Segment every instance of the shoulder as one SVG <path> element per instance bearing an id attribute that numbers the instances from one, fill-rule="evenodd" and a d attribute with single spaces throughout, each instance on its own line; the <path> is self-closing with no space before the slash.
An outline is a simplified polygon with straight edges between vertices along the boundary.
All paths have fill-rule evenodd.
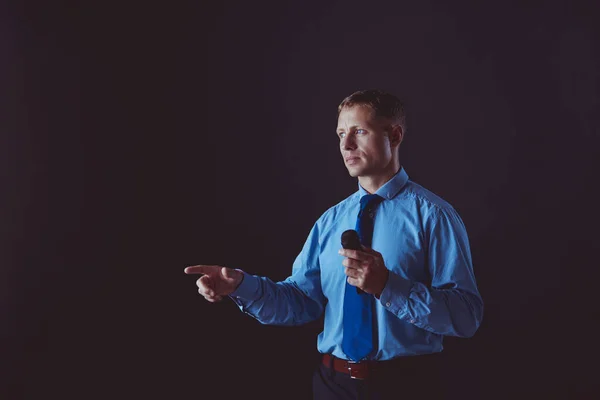
<path id="1" fill-rule="evenodd" d="M 465 225 L 461 217 L 454 207 L 447 201 L 438 195 L 418 184 L 410 180 L 402 193 L 404 200 L 410 202 L 416 211 L 421 217 L 424 228 L 428 231 L 435 229 L 451 229 L 455 231 L 466 231 Z"/>
<path id="2" fill-rule="evenodd" d="M 323 226 L 325 227 L 330 226 L 336 222 L 339 218 L 349 213 L 352 213 L 353 209 L 359 202 L 360 195 L 358 191 L 355 192 L 336 204 L 332 206 L 323 213 L 317 221 L 317 225 Z"/>
<path id="3" fill-rule="evenodd" d="M 424 216 L 429 216 L 433 218 L 437 218 L 443 215 L 457 215 L 457 212 L 451 204 L 440 196 L 430 190 L 415 182 L 409 180 L 402 192 L 398 196 L 400 201 L 412 203 L 410 204 L 418 209 Z"/>

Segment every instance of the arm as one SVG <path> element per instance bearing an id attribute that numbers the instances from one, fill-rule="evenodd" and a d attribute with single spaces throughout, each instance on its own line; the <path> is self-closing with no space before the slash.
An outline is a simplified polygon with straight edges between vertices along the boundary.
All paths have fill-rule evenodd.
<path id="1" fill-rule="evenodd" d="M 476 285 L 467 235 L 464 225 L 456 212 L 451 210 L 437 210 L 429 233 L 428 264 L 432 279 L 431 286 L 405 279 L 390 270 L 388 279 L 379 299 L 387 309 L 398 317 L 421 328 L 438 334 L 465 337 L 471 337 L 479 327 L 483 314 L 483 303 Z"/>
<path id="2" fill-rule="evenodd" d="M 282 282 L 274 282 L 268 278 L 251 275 L 242 271 L 219 266 L 196 266 L 186 268 L 186 273 L 195 273 L 204 274 L 197 282 L 200 293 L 210 302 L 220 301 L 224 296 L 229 296 L 243 312 L 255 318 L 263 324 L 282 325 L 299 325 L 315 320 L 321 316 L 326 301 L 321 289 L 319 257 L 318 227 L 315 223 L 301 252 L 294 262 L 292 275 Z"/>
<path id="3" fill-rule="evenodd" d="M 262 324 L 277 325 L 299 325 L 318 319 L 324 310 L 324 303 L 318 294 L 311 294 L 304 291 L 295 280 L 305 280 L 319 279 L 314 276 L 315 272 L 308 271 L 307 276 L 299 277 L 294 275 L 281 282 L 274 282 L 268 278 L 251 275 L 244 273 L 244 279 L 238 289 L 230 295 L 241 311 L 255 318 Z"/>
<path id="4" fill-rule="evenodd" d="M 245 274 L 241 285 L 230 296 L 242 311 L 264 324 L 285 325 L 297 325 L 307 323 L 321 317 L 326 301 L 321 288 L 319 256 L 319 230 L 318 222 L 312 228 L 300 253 L 295 259 L 292 270 L 292 275 L 283 281 L 276 283 L 267 278 Z"/>

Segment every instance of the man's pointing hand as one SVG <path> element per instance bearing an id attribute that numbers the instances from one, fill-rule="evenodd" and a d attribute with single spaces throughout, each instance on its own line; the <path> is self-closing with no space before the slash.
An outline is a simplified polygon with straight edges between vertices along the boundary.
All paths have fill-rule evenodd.
<path id="1" fill-rule="evenodd" d="M 243 271 L 215 265 L 197 265 L 195 266 L 190 266 L 184 269 L 185 274 L 199 274 L 203 275 L 196 281 L 198 287 L 198 291 L 204 298 L 210 302 L 216 302 L 222 300 L 223 297 L 228 295 L 234 291 L 239 285 L 243 279 Z"/>

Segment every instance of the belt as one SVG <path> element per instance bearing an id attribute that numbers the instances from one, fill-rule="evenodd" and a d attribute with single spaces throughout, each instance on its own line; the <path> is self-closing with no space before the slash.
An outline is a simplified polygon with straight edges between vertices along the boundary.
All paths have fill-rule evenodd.
<path id="1" fill-rule="evenodd" d="M 322 361 L 325 366 L 329 368 L 333 367 L 335 371 L 349 375 L 354 379 L 362 379 L 360 380 L 371 378 L 376 371 L 383 369 L 384 365 L 388 366 L 387 361 L 365 361 L 357 362 L 344 360 L 324 353 Z"/>
<path id="2" fill-rule="evenodd" d="M 323 354 L 322 362 L 326 367 L 331 368 L 338 372 L 348 375 L 352 378 L 362 380 L 372 378 L 376 375 L 388 372 L 395 374 L 401 371 L 405 375 L 411 375 L 425 373 L 431 373 L 436 367 L 437 359 L 439 353 L 427 353 L 425 354 L 410 356 L 404 356 L 388 360 L 380 361 L 368 360 L 357 362 L 344 360 L 328 354 Z"/>

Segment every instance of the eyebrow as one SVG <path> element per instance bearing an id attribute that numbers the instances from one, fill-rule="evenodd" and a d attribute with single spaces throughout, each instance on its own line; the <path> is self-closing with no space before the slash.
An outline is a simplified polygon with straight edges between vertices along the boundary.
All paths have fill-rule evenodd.
<path id="1" fill-rule="evenodd" d="M 363 129 L 365 129 L 360 126 L 361 125 L 354 125 L 349 128 L 350 130 L 358 128 Z M 342 128 L 338 128 L 337 127 L 336 132 L 344 131 L 344 129 Z"/>

